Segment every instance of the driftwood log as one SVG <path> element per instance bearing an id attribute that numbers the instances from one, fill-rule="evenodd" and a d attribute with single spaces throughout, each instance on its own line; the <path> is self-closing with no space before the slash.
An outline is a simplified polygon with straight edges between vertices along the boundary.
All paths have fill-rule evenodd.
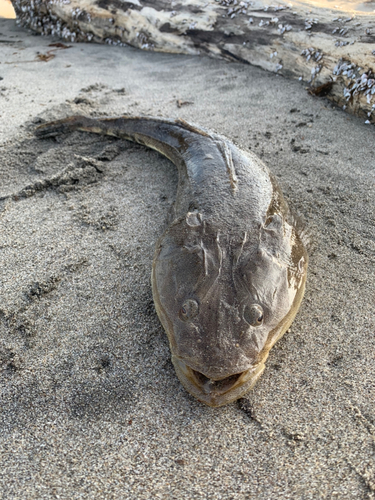
<path id="1" fill-rule="evenodd" d="M 324 95 L 348 111 L 364 117 L 366 123 L 375 123 L 375 1 L 371 0 L 361 4 L 363 11 L 349 10 L 334 10 L 300 2 L 268 4 L 263 0 L 177 0 L 12 0 L 19 22 L 45 35 L 50 34 L 59 36 L 70 41 L 92 41 L 118 45 L 127 44 L 145 50 L 197 55 L 202 54 L 253 64 L 270 71 L 305 82 L 315 95 Z"/>

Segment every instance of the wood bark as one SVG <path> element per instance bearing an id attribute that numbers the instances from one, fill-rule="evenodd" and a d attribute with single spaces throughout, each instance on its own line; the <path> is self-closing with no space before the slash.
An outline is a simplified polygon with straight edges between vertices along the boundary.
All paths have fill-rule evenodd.
<path id="1" fill-rule="evenodd" d="M 129 0 L 12 0 L 19 22 L 43 34 L 57 35 L 70 41 L 94 41 L 117 45 L 126 44 L 145 50 L 197 55 L 202 54 L 253 64 L 267 70 L 305 82 L 315 95 L 324 95 L 348 111 L 363 116 L 367 123 L 375 123 L 375 0 L 361 4 L 374 12 L 347 11 L 342 12 L 300 2 L 269 4 L 264 0 L 245 1 L 235 0 Z"/>

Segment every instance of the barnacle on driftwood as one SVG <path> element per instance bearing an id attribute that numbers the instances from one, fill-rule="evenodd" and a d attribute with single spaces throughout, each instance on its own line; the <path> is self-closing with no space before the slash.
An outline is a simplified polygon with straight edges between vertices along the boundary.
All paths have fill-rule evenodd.
<path id="1" fill-rule="evenodd" d="M 310 4 L 299 1 L 291 3 L 278 2 L 270 5 L 264 0 L 181 0 L 177 2 L 162 0 L 12 0 L 20 24 L 27 26 L 44 35 L 53 34 L 70 41 L 91 41 L 119 45 L 130 45 L 146 50 L 198 55 L 203 54 L 253 64 L 287 77 L 297 79 L 309 85 L 310 93 L 317 96 L 325 95 L 348 111 L 363 116 L 367 123 L 375 123 L 375 14 L 370 6 L 368 12 L 357 10 L 349 2 L 340 4 L 341 11 L 323 7 L 324 0 L 311 0 Z"/>

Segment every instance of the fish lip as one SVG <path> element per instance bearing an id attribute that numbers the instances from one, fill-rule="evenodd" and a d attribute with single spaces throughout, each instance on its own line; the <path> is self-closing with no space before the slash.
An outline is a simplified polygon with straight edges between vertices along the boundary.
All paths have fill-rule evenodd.
<path id="1" fill-rule="evenodd" d="M 224 377 L 219 380 L 213 380 L 206 377 L 192 368 L 184 362 L 184 360 L 176 356 L 172 356 L 172 361 L 174 365 L 178 378 L 187 391 L 200 401 L 212 407 L 219 407 L 234 401 L 239 398 L 245 393 L 253 387 L 264 369 L 264 363 L 259 363 L 252 365 L 247 369 L 239 373 Z"/>
<path id="2" fill-rule="evenodd" d="M 226 377 L 216 380 L 208 378 L 203 374 L 193 369 L 189 366 L 187 366 L 187 369 L 190 373 L 196 385 L 201 388 L 204 393 L 207 394 L 214 392 L 218 395 L 224 394 L 230 390 L 237 385 L 239 378 L 241 378 L 244 372 L 242 372 Z"/>

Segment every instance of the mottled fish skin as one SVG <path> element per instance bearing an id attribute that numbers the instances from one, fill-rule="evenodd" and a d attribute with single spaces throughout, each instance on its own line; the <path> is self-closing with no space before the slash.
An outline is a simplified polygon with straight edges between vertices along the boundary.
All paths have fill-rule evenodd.
<path id="1" fill-rule="evenodd" d="M 169 339 L 173 363 L 181 383 L 197 399 L 213 407 L 218 407 L 236 400 L 252 388 L 263 371 L 270 349 L 289 327 L 297 312 L 304 294 L 308 260 L 303 238 L 276 182 L 265 165 L 253 154 L 240 149 L 224 137 L 179 120 L 174 121 L 149 117 L 122 117 L 97 120 L 80 116 L 75 116 L 42 125 L 35 130 L 38 137 L 48 137 L 77 130 L 107 135 L 131 140 L 155 149 L 171 160 L 178 168 L 179 180 L 172 222 L 157 242 L 152 271 L 152 288 L 156 310 Z"/>

